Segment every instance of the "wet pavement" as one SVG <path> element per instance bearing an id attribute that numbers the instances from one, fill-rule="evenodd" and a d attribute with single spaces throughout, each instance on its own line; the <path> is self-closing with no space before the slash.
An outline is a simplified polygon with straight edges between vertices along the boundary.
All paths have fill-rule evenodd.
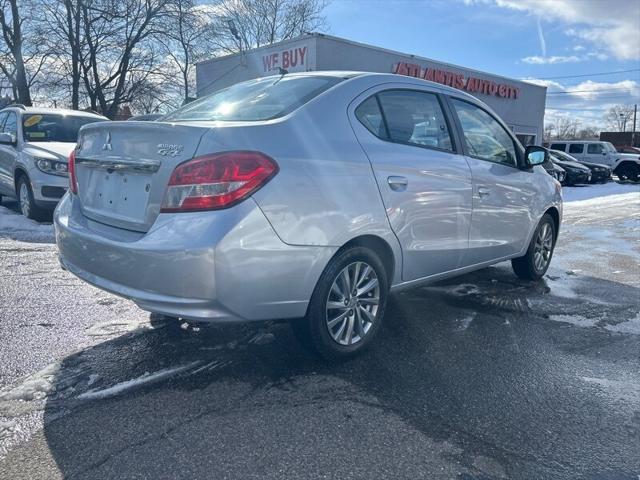
<path id="1" fill-rule="evenodd" d="M 273 322 L 227 327 L 184 326 L 141 311 L 128 302 L 85 285 L 59 268 L 47 229 L 0 230 L 0 452 L 0 478 L 216 478 L 321 478 L 566 479 L 639 479 L 640 462 L 640 195 L 609 208 L 584 204 L 569 207 L 553 267 L 542 284 L 517 280 L 506 263 L 448 281 L 393 296 L 383 328 L 374 348 L 353 361 L 337 365 L 325 364 L 301 348 L 286 323 Z"/>

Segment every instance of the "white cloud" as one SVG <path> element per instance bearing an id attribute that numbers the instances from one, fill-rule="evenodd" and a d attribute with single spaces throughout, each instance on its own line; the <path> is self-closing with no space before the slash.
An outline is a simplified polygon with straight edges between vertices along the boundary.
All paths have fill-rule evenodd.
<path id="1" fill-rule="evenodd" d="M 522 59 L 523 62 L 530 64 L 552 64 L 571 63 L 575 63 L 580 62 L 586 60 L 582 57 L 574 56 L 548 56 L 550 57 L 542 56 L 530 56 Z"/>
<path id="2" fill-rule="evenodd" d="M 585 49 L 586 48 L 582 45 L 575 45 L 573 48 L 573 50 L 577 52 L 584 51 Z"/>
<path id="3" fill-rule="evenodd" d="M 633 0 L 596 0 L 592 1 L 576 0 L 463 0 L 465 4 L 491 4 L 500 7 L 525 12 L 549 20 L 556 20 L 572 26 L 565 33 L 591 43 L 599 49 L 605 50 L 612 56 L 621 60 L 631 60 L 640 59 L 640 29 L 637 24 L 640 17 L 640 2 Z"/>
<path id="4" fill-rule="evenodd" d="M 616 82 L 596 82 L 589 80 L 573 85 L 566 85 L 558 81 L 532 78 L 525 78 L 524 81 L 547 87 L 545 121 L 553 123 L 554 119 L 560 117 L 568 117 L 580 120 L 582 126 L 604 127 L 604 117 L 608 109 L 615 105 L 623 104 L 628 105 L 640 102 L 640 82 L 628 79 Z"/>
<path id="5" fill-rule="evenodd" d="M 546 57 L 546 43 L 542 29 L 540 18 L 538 16 L 537 23 L 537 27 L 538 35 L 541 51 L 543 57 Z"/>

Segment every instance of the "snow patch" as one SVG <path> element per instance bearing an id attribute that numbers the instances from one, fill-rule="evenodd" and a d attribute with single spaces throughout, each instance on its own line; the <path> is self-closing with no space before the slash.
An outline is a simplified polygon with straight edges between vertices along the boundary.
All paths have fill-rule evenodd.
<path id="1" fill-rule="evenodd" d="M 569 323 L 577 326 L 584 327 L 591 327 L 596 326 L 600 319 L 591 319 L 578 315 L 568 315 L 563 314 L 559 315 L 550 315 L 549 318 L 551 320 L 565 323 Z"/>
<path id="2" fill-rule="evenodd" d="M 32 242 L 42 242 L 53 243 L 55 240 L 53 224 L 42 224 L 27 218 L 5 207 L 0 206 L 0 237 L 7 236 L 21 241 Z"/>
<path id="3" fill-rule="evenodd" d="M 458 327 L 455 329 L 458 331 L 463 331 L 467 330 L 471 323 L 472 323 L 476 316 L 476 312 L 472 312 L 471 314 L 457 320 Z"/>
<path id="4" fill-rule="evenodd" d="M 600 185 L 590 185 L 587 187 L 563 187 L 562 194 L 564 203 L 582 202 L 586 203 L 591 202 L 596 202 L 600 204 L 603 202 L 610 203 L 614 203 L 627 200 L 626 198 L 619 198 L 625 195 L 640 196 L 640 185 L 635 184 L 621 184 L 614 182 Z"/>
<path id="5" fill-rule="evenodd" d="M 606 393 L 610 394 L 622 400 L 626 403 L 632 403 L 636 404 L 640 403 L 640 383 L 637 379 L 617 380 L 611 380 L 606 378 L 584 377 L 579 377 L 585 382 L 597 385 Z"/>
<path id="6" fill-rule="evenodd" d="M 604 329 L 614 332 L 640 335 L 640 312 L 636 317 L 626 321 L 613 325 L 606 325 Z"/>
<path id="7" fill-rule="evenodd" d="M 0 402 L 21 400 L 26 402 L 34 400 L 40 400 L 46 398 L 49 393 L 54 390 L 54 382 L 60 369 L 60 363 L 53 363 L 41 370 L 27 377 L 18 385 L 10 389 L 4 391 L 0 391 Z"/>
<path id="8" fill-rule="evenodd" d="M 79 395 L 77 398 L 81 400 L 89 400 L 102 399 L 116 396 L 126 391 L 145 385 L 166 379 L 188 370 L 200 364 L 200 361 L 195 361 L 181 366 L 164 369 L 151 373 L 147 372 L 141 376 L 133 379 L 118 383 L 110 387 L 101 390 L 97 389 L 90 390 Z"/>
<path id="9" fill-rule="evenodd" d="M 148 321 L 130 320 L 112 320 L 114 321 L 102 322 L 93 325 L 86 330 L 86 334 L 90 336 L 97 337 L 117 335 L 133 332 L 138 330 L 143 331 L 161 328 L 163 325 L 152 326 Z"/>

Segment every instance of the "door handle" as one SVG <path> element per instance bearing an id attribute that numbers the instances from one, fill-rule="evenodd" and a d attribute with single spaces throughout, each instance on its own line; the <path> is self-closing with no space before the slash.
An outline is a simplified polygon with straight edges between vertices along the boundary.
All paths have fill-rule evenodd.
<path id="1" fill-rule="evenodd" d="M 400 176 L 389 176 L 387 180 L 389 185 L 392 190 L 396 191 L 405 190 L 408 184 L 408 180 L 406 177 Z"/>
<path id="2" fill-rule="evenodd" d="M 490 195 L 491 191 L 490 189 L 479 187 L 477 191 L 479 196 L 482 197 L 484 197 Z"/>

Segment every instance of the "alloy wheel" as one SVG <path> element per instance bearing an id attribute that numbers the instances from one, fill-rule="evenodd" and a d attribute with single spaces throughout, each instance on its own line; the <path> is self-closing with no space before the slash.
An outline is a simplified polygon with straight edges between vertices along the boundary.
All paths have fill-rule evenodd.
<path id="1" fill-rule="evenodd" d="M 363 340 L 375 322 L 380 302 L 380 286 L 377 274 L 373 268 L 365 262 L 357 261 L 346 266 L 335 278 L 326 301 L 326 326 L 333 340 L 339 344 L 347 346 L 355 344 Z"/>
<path id="2" fill-rule="evenodd" d="M 30 197 L 28 187 L 26 183 L 22 182 L 20 186 L 19 195 L 20 208 L 22 213 L 25 217 L 29 216 L 31 208 L 30 201 Z"/>
<path id="3" fill-rule="evenodd" d="M 534 249 L 534 256 L 533 258 L 535 267 L 538 272 L 542 272 L 548 264 L 551 258 L 553 246 L 553 234 L 552 229 L 549 223 L 544 223 L 539 230 Z"/>

